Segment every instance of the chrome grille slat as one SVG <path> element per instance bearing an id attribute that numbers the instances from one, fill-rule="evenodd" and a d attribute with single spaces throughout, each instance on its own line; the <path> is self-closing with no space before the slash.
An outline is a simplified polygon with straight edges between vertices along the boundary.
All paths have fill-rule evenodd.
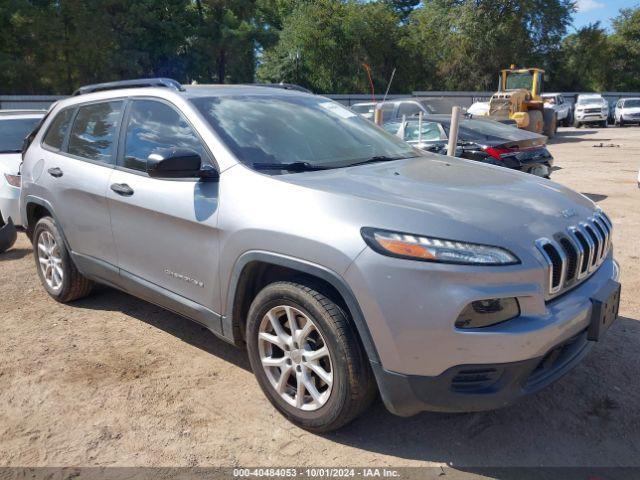
<path id="1" fill-rule="evenodd" d="M 547 291 L 549 295 L 554 296 L 569 288 L 577 285 L 596 270 L 605 260 L 611 247 L 613 228 L 612 224 L 608 217 L 602 212 L 596 212 L 590 219 L 569 227 L 563 232 L 559 232 L 551 238 L 544 237 L 537 240 L 536 245 L 547 265 Z"/>

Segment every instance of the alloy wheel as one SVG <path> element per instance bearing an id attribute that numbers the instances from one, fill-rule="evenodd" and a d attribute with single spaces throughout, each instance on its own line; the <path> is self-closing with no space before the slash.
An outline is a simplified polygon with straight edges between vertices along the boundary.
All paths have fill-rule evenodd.
<path id="1" fill-rule="evenodd" d="M 259 328 L 258 349 L 262 366 L 271 385 L 280 397 L 292 406 L 305 411 L 314 411 L 324 406 L 330 397 L 334 379 L 331 356 L 327 345 L 318 328 L 310 317 L 292 306 L 283 305 L 272 308 L 264 315 Z"/>
<path id="2" fill-rule="evenodd" d="M 45 281 L 50 288 L 55 291 L 59 290 L 62 286 L 64 277 L 64 272 L 62 266 L 62 261 L 60 249 L 54 237 L 50 232 L 45 230 L 39 235 L 37 246 L 37 250 L 39 265 Z"/>

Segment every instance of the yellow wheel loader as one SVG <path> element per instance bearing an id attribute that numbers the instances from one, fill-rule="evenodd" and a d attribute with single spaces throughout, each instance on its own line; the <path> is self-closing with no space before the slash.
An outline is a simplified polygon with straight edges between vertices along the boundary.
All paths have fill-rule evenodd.
<path id="1" fill-rule="evenodd" d="M 545 108 L 543 100 L 540 95 L 542 91 L 545 72 L 538 68 L 528 68 L 516 69 L 513 64 L 509 69 L 501 70 L 498 92 L 492 95 L 489 104 L 489 117 L 496 120 L 512 120 L 516 122 L 518 127 L 534 132 L 543 134 L 550 138 L 554 136 L 557 129 L 557 119 L 555 111 L 550 108 Z"/>

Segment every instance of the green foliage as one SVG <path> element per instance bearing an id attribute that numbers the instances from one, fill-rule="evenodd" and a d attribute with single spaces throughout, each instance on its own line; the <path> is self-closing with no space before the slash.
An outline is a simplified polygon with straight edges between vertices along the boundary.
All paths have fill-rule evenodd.
<path id="1" fill-rule="evenodd" d="M 168 76 L 184 82 L 233 83 L 260 81 L 298 83 L 320 92 L 369 93 L 370 87 L 365 64 L 371 67 L 372 80 L 378 95 L 383 93 L 393 70 L 397 69 L 391 92 L 454 89 L 463 90 L 495 90 L 498 70 L 511 65 L 544 67 L 552 77 L 546 89 L 577 90 L 640 90 L 640 8 L 621 9 L 610 34 L 596 23 L 567 35 L 575 8 L 573 0 L 277 0 L 0 0 L 0 94 L 69 93 L 82 84 L 148 76 Z"/>

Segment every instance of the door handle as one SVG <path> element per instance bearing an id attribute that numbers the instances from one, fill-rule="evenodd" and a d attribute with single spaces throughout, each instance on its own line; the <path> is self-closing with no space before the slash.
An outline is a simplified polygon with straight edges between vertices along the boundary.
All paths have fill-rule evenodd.
<path id="1" fill-rule="evenodd" d="M 134 194 L 134 190 L 126 184 L 121 184 L 115 183 L 110 186 L 112 191 L 119 195 L 127 197 L 131 196 Z"/>
<path id="2" fill-rule="evenodd" d="M 62 177 L 63 175 L 63 171 L 58 167 L 53 167 L 55 168 L 50 168 L 48 169 L 48 173 L 52 176 L 56 178 Z"/>

